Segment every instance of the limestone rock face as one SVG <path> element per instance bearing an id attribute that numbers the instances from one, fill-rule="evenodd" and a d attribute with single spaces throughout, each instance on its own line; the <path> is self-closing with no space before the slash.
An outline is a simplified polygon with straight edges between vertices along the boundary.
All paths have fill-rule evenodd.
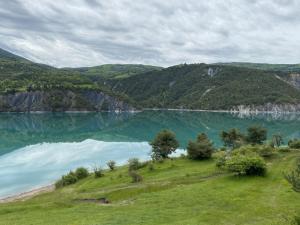
<path id="1" fill-rule="evenodd" d="M 12 94 L 0 95 L 0 111 L 5 112 L 19 112 L 42 111 L 133 111 L 134 109 L 131 105 L 115 97 L 110 96 L 102 92 L 94 91 L 81 91 L 59 90 L 55 90 L 53 91 L 42 91 L 24 92 L 16 93 Z"/>

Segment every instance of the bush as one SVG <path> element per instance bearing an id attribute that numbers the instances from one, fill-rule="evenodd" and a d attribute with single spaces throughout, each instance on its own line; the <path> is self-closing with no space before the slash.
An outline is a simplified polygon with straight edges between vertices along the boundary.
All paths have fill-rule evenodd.
<path id="1" fill-rule="evenodd" d="M 256 151 L 260 156 L 265 158 L 273 156 L 275 152 L 275 150 L 272 146 L 268 145 L 261 145 L 263 146 L 258 146 L 257 150 Z"/>
<path id="2" fill-rule="evenodd" d="M 142 163 L 138 160 L 140 159 L 134 158 L 128 160 L 129 166 L 129 171 L 137 170 L 141 168 L 142 167 Z"/>
<path id="3" fill-rule="evenodd" d="M 267 138 L 267 130 L 264 128 L 260 126 L 252 126 L 247 129 L 247 134 L 246 139 L 249 144 L 263 144 L 263 143 Z"/>
<path id="4" fill-rule="evenodd" d="M 111 160 L 112 161 L 108 161 L 107 164 L 107 165 L 112 172 L 114 170 L 116 166 L 116 162 Z"/>
<path id="5" fill-rule="evenodd" d="M 132 179 L 132 182 L 135 183 L 141 182 L 143 179 L 141 175 L 140 175 L 135 171 L 129 171 L 129 175 Z"/>
<path id="6" fill-rule="evenodd" d="M 226 167 L 229 171 L 234 173 L 238 175 L 254 175 L 261 176 L 265 174 L 266 172 L 266 164 L 264 160 L 260 156 L 256 155 L 248 155 L 238 154 L 230 157 L 226 162 Z"/>
<path id="7" fill-rule="evenodd" d="M 296 169 L 294 169 L 288 173 L 286 174 L 285 175 L 286 180 L 291 184 L 294 191 L 299 192 L 300 192 L 300 159 L 297 160 L 297 164 L 295 168 Z"/>
<path id="8" fill-rule="evenodd" d="M 83 167 L 79 167 L 81 168 L 77 168 L 75 172 L 75 174 L 78 180 L 85 178 L 89 176 L 89 173 L 87 169 Z"/>
<path id="9" fill-rule="evenodd" d="M 232 155 L 236 155 L 240 154 L 244 155 L 257 154 L 262 157 L 270 157 L 275 153 L 275 149 L 268 145 L 246 145 L 232 151 Z"/>
<path id="10" fill-rule="evenodd" d="M 164 130 L 160 132 L 159 132 L 155 138 L 150 144 L 152 147 L 152 158 L 155 160 L 161 159 L 161 158 L 165 159 L 179 147 L 179 144 L 174 133 L 168 130 Z"/>
<path id="11" fill-rule="evenodd" d="M 103 169 L 99 167 L 95 167 L 94 170 L 94 174 L 95 178 L 99 178 L 104 176 Z"/>
<path id="12" fill-rule="evenodd" d="M 214 150 L 212 142 L 208 139 L 207 135 L 203 133 L 202 133 L 198 135 L 196 142 L 190 141 L 188 144 L 187 149 L 188 157 L 191 159 L 198 160 L 211 158 L 212 154 Z"/>
<path id="13" fill-rule="evenodd" d="M 221 168 L 225 166 L 226 162 L 227 153 L 224 151 L 219 151 L 217 152 L 213 155 L 216 160 L 216 166 L 219 168 Z"/>
<path id="14" fill-rule="evenodd" d="M 300 149 L 300 139 L 292 139 L 294 140 L 290 140 L 288 143 L 288 146 L 291 148 L 296 149 Z"/>
<path id="15" fill-rule="evenodd" d="M 61 179 L 56 182 L 55 185 L 56 188 L 60 188 L 64 186 L 70 185 L 75 183 L 79 180 L 78 179 L 75 173 L 71 171 L 70 170 L 69 174 L 65 175 L 63 175 Z"/>

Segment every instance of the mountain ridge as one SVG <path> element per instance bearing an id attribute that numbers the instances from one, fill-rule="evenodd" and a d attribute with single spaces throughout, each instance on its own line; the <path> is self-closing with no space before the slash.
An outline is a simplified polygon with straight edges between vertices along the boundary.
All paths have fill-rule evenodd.
<path id="1" fill-rule="evenodd" d="M 138 108 L 163 108 L 186 109 L 219 110 L 235 110 L 245 109 L 258 110 L 271 109 L 300 111 L 298 106 L 300 102 L 300 74 L 296 71 L 286 71 L 286 67 L 279 66 L 266 71 L 264 64 L 253 64 L 249 66 L 260 65 L 260 68 L 249 68 L 245 65 L 215 64 L 181 64 L 166 68 L 137 64 L 110 64 L 93 67 L 71 68 L 57 68 L 28 61 L 16 61 L 13 53 L 4 53 L 5 60 L 0 61 L 0 96 L 6 96 L 11 95 L 9 99 L 0 101 L 0 111 L 8 111 L 14 109 L 14 104 L 11 99 L 15 99 L 17 93 L 40 92 L 45 94 L 50 93 L 60 93 L 60 91 L 69 91 L 81 98 L 74 98 L 84 102 L 73 103 L 83 110 L 91 110 L 92 107 L 84 108 L 91 103 L 86 102 L 81 93 L 87 91 L 105 94 L 133 106 L 129 109 Z M 31 107 L 27 106 L 23 108 L 18 108 L 18 111 L 25 111 Z M 111 106 L 111 110 L 125 110 L 129 107 L 115 109 Z M 44 109 L 45 105 L 40 107 L 36 106 L 35 110 Z M 52 104 L 47 96 L 46 104 Z M 59 110 L 69 108 L 60 106 Z M 97 111 L 102 107 L 92 108 Z M 59 95 L 53 97 L 59 100 Z M 25 101 L 19 105 L 26 105 Z M 298 68 L 295 63 L 294 68 Z M 54 106 L 53 111 L 57 110 Z"/>

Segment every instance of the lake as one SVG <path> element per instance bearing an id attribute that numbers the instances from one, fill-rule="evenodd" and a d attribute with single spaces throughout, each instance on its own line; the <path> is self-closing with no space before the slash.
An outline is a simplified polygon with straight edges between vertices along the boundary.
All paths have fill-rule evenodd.
<path id="1" fill-rule="evenodd" d="M 32 113 L 0 113 L 0 198 L 37 188 L 52 183 L 70 170 L 83 166 L 90 168 L 97 166 L 105 167 L 107 161 L 114 160 L 120 165 L 126 163 L 129 158 L 136 157 L 142 159 L 148 159 L 151 148 L 148 143 L 160 129 L 170 129 L 175 132 L 180 143 L 180 148 L 184 149 L 188 141 L 195 138 L 198 132 L 206 132 L 217 147 L 222 145 L 219 136 L 220 131 L 235 127 L 244 132 L 249 125 L 258 124 L 267 128 L 269 137 L 276 133 L 280 133 L 286 141 L 290 139 L 300 137 L 300 114 L 270 114 L 244 115 L 214 112 L 190 112 L 168 111 L 146 111 L 138 113 Z"/>

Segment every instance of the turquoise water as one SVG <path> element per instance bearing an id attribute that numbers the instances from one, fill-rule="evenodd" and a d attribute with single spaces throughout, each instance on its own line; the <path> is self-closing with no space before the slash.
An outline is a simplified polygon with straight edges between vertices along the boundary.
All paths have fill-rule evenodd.
<path id="1" fill-rule="evenodd" d="M 200 112 L 154 111 L 146 111 L 139 113 L 66 113 L 16 114 L 4 113 L 0 115 L 0 197 L 8 196 L 13 194 L 30 190 L 51 183 L 70 170 L 80 166 L 85 166 L 91 168 L 96 165 L 104 166 L 107 161 L 114 160 L 119 164 L 124 164 L 129 158 L 136 157 L 146 160 L 149 156 L 150 148 L 148 143 L 159 130 L 167 128 L 175 132 L 180 143 L 180 148 L 184 149 L 188 141 L 195 138 L 198 132 L 205 132 L 212 139 L 216 146 L 221 146 L 219 135 L 220 131 L 235 127 L 243 131 L 252 124 L 259 124 L 269 129 L 269 138 L 274 133 L 280 133 L 284 136 L 285 140 L 300 137 L 300 114 L 287 114 L 283 115 L 273 114 L 250 116 L 233 115 L 226 113 Z"/>

